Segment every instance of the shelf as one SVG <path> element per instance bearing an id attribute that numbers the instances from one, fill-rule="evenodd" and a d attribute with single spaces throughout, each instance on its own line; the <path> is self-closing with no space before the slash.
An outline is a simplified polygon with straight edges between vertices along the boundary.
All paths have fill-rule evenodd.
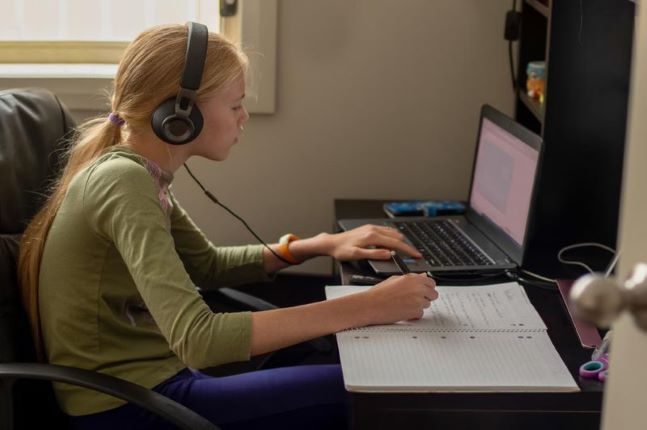
<path id="1" fill-rule="evenodd" d="M 530 97 L 524 92 L 519 92 L 519 98 L 524 104 L 532 113 L 536 117 L 539 122 L 543 124 L 544 114 L 544 105 L 540 103 L 536 100 Z"/>
<path id="2" fill-rule="evenodd" d="M 550 13 L 550 11 L 549 7 L 537 0 L 525 0 L 525 3 L 533 8 L 541 14 L 547 18 L 549 17 Z"/>

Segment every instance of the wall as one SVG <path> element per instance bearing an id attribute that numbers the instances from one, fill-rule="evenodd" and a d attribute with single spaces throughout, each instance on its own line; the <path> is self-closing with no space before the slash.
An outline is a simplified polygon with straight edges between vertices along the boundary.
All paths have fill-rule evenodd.
<path id="1" fill-rule="evenodd" d="M 486 102 L 512 115 L 513 100 L 507 55 L 507 43 L 503 40 L 504 16 L 511 3 L 507 0 L 409 0 L 397 2 L 385 0 L 280 0 L 278 20 L 277 111 L 272 115 L 254 115 L 246 126 L 243 137 L 226 162 L 216 164 L 198 158 L 189 161 L 198 177 L 219 199 L 245 218 L 266 241 L 273 241 L 287 231 L 303 236 L 331 230 L 333 223 L 333 198 L 466 198 L 475 143 L 479 106 Z M 178 172 L 173 188 L 180 202 L 216 244 L 253 243 L 253 237 L 233 218 L 207 200 L 183 171 Z M 290 270 L 312 273 L 329 273 L 332 262 L 322 258 Z"/>
<path id="2" fill-rule="evenodd" d="M 252 117 L 238 146 L 234 148 L 228 161 L 216 165 L 205 160 L 191 160 L 197 174 L 221 200 L 244 217 L 268 242 L 289 231 L 305 236 L 332 229 L 334 198 L 466 198 L 480 105 L 486 101 L 511 115 L 513 103 L 506 44 L 502 37 L 504 15 L 510 5 L 508 1 L 407 0 L 399 3 L 383 0 L 282 0 L 279 4 L 277 110 L 274 115 Z M 236 221 L 206 200 L 183 172 L 178 174 L 174 192 L 211 239 L 218 243 L 245 243 L 254 239 Z M 293 271 L 327 273 L 332 265 L 325 259 L 317 259 Z"/>

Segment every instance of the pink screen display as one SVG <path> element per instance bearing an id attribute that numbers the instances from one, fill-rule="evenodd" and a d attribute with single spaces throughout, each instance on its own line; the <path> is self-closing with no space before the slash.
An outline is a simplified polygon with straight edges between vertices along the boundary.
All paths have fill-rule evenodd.
<path id="1" fill-rule="evenodd" d="M 522 244 L 528 217 L 538 157 L 538 151 L 487 119 L 483 118 L 479 145 L 470 200 L 471 207 L 478 213 L 487 217 L 510 236 L 517 244 Z"/>

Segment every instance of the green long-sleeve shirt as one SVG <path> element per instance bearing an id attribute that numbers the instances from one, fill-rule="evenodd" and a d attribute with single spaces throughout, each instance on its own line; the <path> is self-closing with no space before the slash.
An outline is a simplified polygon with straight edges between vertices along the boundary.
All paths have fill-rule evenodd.
<path id="1" fill-rule="evenodd" d="M 214 247 L 193 223 L 168 190 L 172 176 L 125 147 L 116 147 L 74 177 L 48 234 L 41 263 L 39 283 L 39 309 L 46 352 L 50 363 L 85 368 L 116 376 L 150 388 L 155 386 L 187 366 L 201 368 L 229 362 L 249 359 L 251 340 L 251 312 L 215 314 L 209 309 L 194 286 L 204 282 L 231 285 L 268 279 L 262 264 L 261 246 Z M 55 384 L 55 392 L 63 410 L 72 415 L 83 415 L 110 409 L 122 405 L 122 401 L 99 393 L 65 384 Z"/>

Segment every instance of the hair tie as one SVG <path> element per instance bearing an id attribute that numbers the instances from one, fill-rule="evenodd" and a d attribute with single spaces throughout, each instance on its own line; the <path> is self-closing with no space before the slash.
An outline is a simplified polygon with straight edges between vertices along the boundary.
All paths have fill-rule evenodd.
<path id="1" fill-rule="evenodd" d="M 110 121 L 111 122 L 119 127 L 121 127 L 125 124 L 125 120 L 119 117 L 120 116 L 116 113 L 113 112 L 109 114 L 108 118 Z"/>

